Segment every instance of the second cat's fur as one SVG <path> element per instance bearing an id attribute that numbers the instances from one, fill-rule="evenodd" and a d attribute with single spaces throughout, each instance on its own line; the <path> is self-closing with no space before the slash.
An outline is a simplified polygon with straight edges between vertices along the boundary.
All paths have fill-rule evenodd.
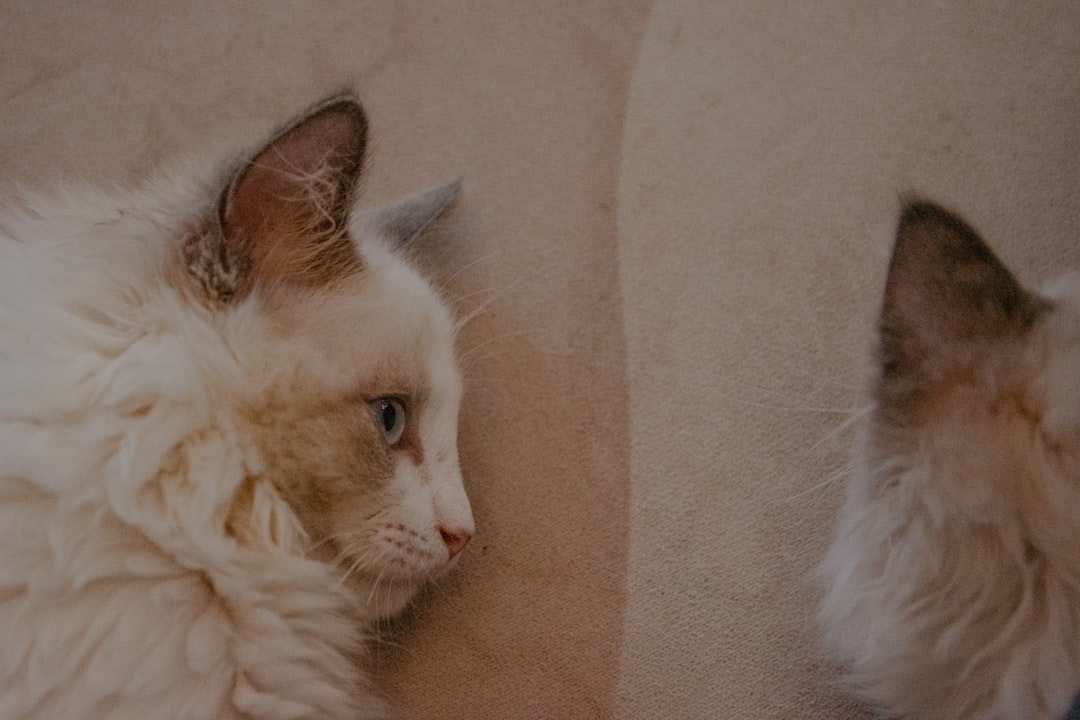
<path id="1" fill-rule="evenodd" d="M 903 213 L 887 282 L 881 320 L 879 371 L 873 389 L 874 404 L 862 430 L 860 447 L 837 534 L 823 567 L 828 590 L 820 610 L 828 649 L 847 668 L 853 688 L 890 717 L 1003 720 L 1057 719 L 1063 717 L 1080 685 L 1080 280 L 1066 276 L 1037 293 L 1024 289 L 968 225 L 936 205 L 915 202 Z"/>
<path id="2" fill-rule="evenodd" d="M 462 388 L 454 358 L 454 322 L 431 287 L 400 257 L 399 246 L 435 217 L 455 195 L 453 184 L 374 213 L 354 215 L 351 208 L 365 150 L 366 120 L 358 102 L 345 95 L 314 107 L 244 159 L 220 169 L 184 171 L 126 193 L 86 191 L 20 199 L 0 219 L 0 718 L 361 719 L 387 715 L 362 676 L 365 626 L 400 610 L 418 588 L 450 567 L 474 530 L 458 464 L 455 431 Z"/>

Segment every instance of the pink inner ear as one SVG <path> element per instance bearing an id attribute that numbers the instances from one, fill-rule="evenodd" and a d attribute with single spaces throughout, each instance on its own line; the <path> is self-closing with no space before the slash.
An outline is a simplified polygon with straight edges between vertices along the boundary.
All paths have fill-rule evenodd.
<path id="1" fill-rule="evenodd" d="M 283 131 L 254 156 L 235 178 L 222 205 L 222 226 L 226 242 L 240 246 L 258 276 L 297 276 L 302 279 L 316 268 L 341 264 L 345 254 L 342 247 L 334 248 L 331 239 L 344 233 L 353 189 L 361 168 L 365 144 L 366 122 L 361 107 L 349 98 L 325 104 Z"/>

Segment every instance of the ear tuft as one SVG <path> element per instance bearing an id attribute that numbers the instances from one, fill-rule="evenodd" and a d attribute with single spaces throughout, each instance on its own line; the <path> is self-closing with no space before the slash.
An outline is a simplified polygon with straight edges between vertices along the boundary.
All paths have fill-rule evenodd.
<path id="1" fill-rule="evenodd" d="M 242 297 L 257 283 L 311 286 L 325 283 L 340 275 L 357 270 L 361 262 L 347 234 L 348 218 L 365 151 L 367 122 L 361 105 L 352 96 L 340 96 L 323 101 L 285 127 L 237 169 L 218 199 L 217 213 L 210 230 L 192 242 L 186 252 L 189 268 L 212 299 L 227 301 Z"/>

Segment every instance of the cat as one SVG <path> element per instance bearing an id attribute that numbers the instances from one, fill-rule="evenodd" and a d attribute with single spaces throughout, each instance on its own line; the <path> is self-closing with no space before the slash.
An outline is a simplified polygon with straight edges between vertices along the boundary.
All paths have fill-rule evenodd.
<path id="1" fill-rule="evenodd" d="M 1024 288 L 967 222 L 932 202 L 914 201 L 903 210 L 888 273 L 880 319 L 879 355 L 872 404 L 861 427 L 853 471 L 835 537 L 821 568 L 827 589 L 819 611 L 826 648 L 844 666 L 855 691 L 889 717 L 1011 720 L 1064 717 L 1080 686 L 1080 283 L 1078 275 L 1067 275 L 1037 292 Z"/>
<path id="2" fill-rule="evenodd" d="M 446 209 L 457 195 L 457 181 L 370 212 L 352 212 L 368 134 L 365 112 L 351 93 L 314 105 L 241 161 L 219 168 L 185 170 L 149 181 L 133 191 L 80 191 L 20 196 L 0 218 L 0 718 L 365 719 L 390 715 L 364 675 L 365 639 L 374 623 L 401 611 L 418 589 L 453 566 L 475 530 L 455 447 L 462 383 L 454 357 L 455 325 L 447 305 L 405 259 L 405 245 Z"/>

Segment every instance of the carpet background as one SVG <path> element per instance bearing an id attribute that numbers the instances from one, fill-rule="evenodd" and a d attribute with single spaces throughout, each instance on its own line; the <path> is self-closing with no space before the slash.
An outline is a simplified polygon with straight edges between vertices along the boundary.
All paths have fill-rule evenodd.
<path id="1" fill-rule="evenodd" d="M 270 129 L 322 96 L 351 83 L 366 103 L 373 140 L 363 201 L 371 204 L 462 174 L 466 188 L 450 221 L 424 241 L 429 264 L 463 313 L 485 305 L 460 342 L 469 382 L 462 418 L 461 457 L 479 528 L 456 573 L 419 603 L 379 647 L 378 682 L 404 718 L 866 718 L 866 710 L 845 699 L 814 644 L 814 575 L 839 503 L 849 438 L 843 422 L 862 401 L 875 318 L 901 195 L 916 191 L 961 209 L 1024 280 L 1033 281 L 1080 262 L 1074 231 L 1080 220 L 1080 4 L 1044 1 L 1020 4 L 706 1 L 545 2 L 91 2 L 5 2 L 0 7 L 0 183 L 123 182 L 187 152 L 257 144 Z"/>

